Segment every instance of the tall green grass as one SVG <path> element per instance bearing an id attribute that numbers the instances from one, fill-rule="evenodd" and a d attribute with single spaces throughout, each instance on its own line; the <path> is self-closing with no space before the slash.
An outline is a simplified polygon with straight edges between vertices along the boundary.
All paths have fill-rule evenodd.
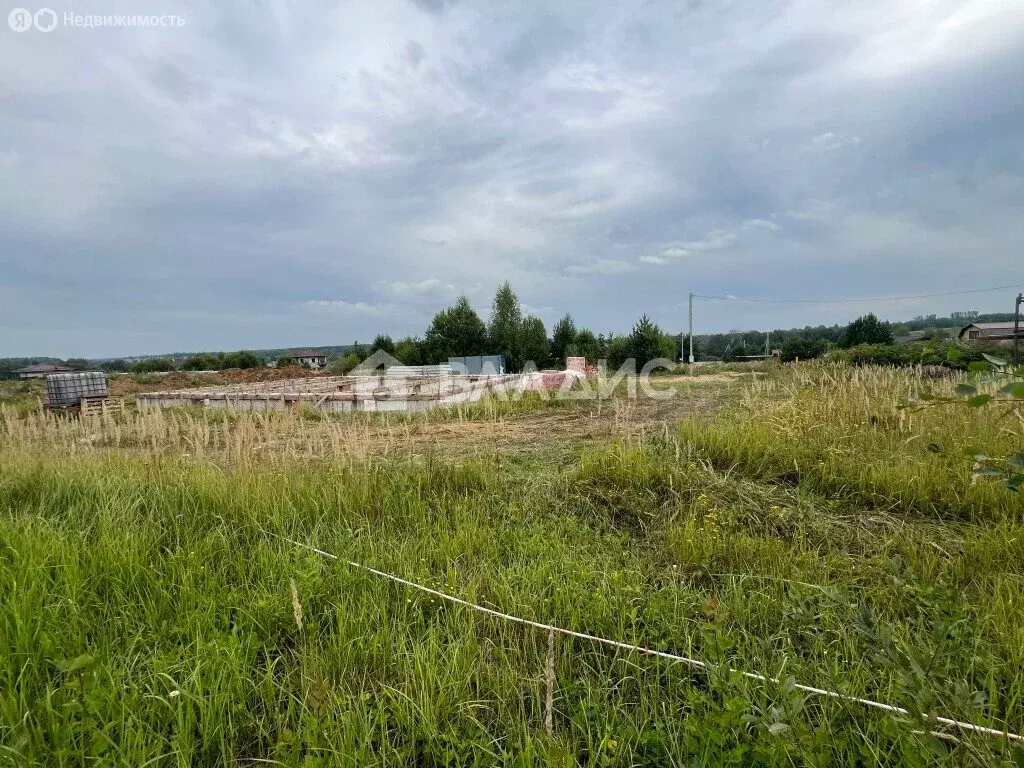
<path id="1" fill-rule="evenodd" d="M 262 429 L 298 440 L 300 418 L 232 421 L 216 440 L 204 432 L 223 425 L 188 414 L 162 414 L 151 421 L 9 423 L 0 446 L 0 594 L 10 596 L 0 604 L 0 755 L 13 765 L 242 765 L 578 765 L 1009 764 L 1013 754 L 1001 740 L 958 734 L 956 742 L 928 735 L 935 726 L 736 677 L 723 670 L 709 676 L 680 665 L 560 638 L 557 649 L 554 736 L 545 734 L 543 704 L 544 634 L 462 609 L 286 544 L 275 533 L 526 618 L 750 670 L 1020 732 L 1024 727 L 1024 633 L 1018 616 L 1024 572 L 1024 536 L 1016 517 L 940 521 L 928 508 L 883 507 L 815 482 L 767 482 L 756 472 L 721 469 L 705 443 L 682 440 L 670 428 L 653 437 L 585 448 L 571 464 L 526 462 L 485 450 L 462 459 L 435 453 L 369 458 L 344 454 L 282 453 L 274 462 L 237 460 L 256 444 L 244 431 Z M 291 582 L 301 603 L 302 629 L 295 620 Z M 788 389 L 770 389 L 749 396 L 777 398 Z M 203 443 L 205 454 L 179 449 Z"/>
<path id="2" fill-rule="evenodd" d="M 855 497 L 863 504 L 944 518 L 999 520 L 1019 517 L 1024 510 L 1024 497 L 992 484 L 971 482 L 971 465 L 962 452 L 970 445 L 998 456 L 1024 447 L 1024 423 L 994 407 L 986 409 L 951 407 L 909 409 L 904 407 L 923 390 L 951 394 L 963 375 L 936 382 L 922 377 L 921 370 L 876 368 L 814 364 L 788 368 L 775 376 L 749 384 L 736 406 L 725 410 L 711 423 L 684 422 L 681 433 L 719 466 L 732 466 L 766 480 L 796 483 L 828 493 Z"/>

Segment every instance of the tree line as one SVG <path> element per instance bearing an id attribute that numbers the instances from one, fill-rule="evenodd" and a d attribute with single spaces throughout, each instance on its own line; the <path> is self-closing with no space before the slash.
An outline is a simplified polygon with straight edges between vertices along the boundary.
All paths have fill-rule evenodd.
<path id="1" fill-rule="evenodd" d="M 893 345 L 897 336 L 909 334 L 907 324 L 897 324 L 883 321 L 871 312 L 857 318 L 847 325 L 815 326 L 767 331 L 753 331 L 703 335 L 694 337 L 695 358 L 699 360 L 714 360 L 733 361 L 779 349 L 782 361 L 787 362 L 817 358 L 832 349 L 847 349 L 862 345 Z M 941 330 L 936 336 L 943 336 Z"/>
<path id="2" fill-rule="evenodd" d="M 507 281 L 497 288 L 486 323 L 464 296 L 435 315 L 423 336 L 407 336 L 396 341 L 387 333 L 378 334 L 370 344 L 354 343 L 328 362 L 332 371 L 345 374 L 379 349 L 410 365 L 445 363 L 452 357 L 486 354 L 503 354 L 508 371 L 519 371 L 530 360 L 539 368 L 563 366 L 567 356 L 582 356 L 592 364 L 603 359 L 614 369 L 630 358 L 636 359 L 638 368 L 655 358 L 679 359 L 690 344 L 686 334 L 667 334 L 644 313 L 628 334 L 602 334 L 577 325 L 569 313 L 556 322 L 549 334 L 541 318 L 523 313 L 519 299 Z M 924 331 L 923 339 L 938 340 L 954 338 L 956 329 L 972 322 L 995 322 L 1013 320 L 1013 314 L 966 311 L 944 316 L 929 315 L 898 323 L 886 322 L 869 313 L 846 325 L 839 325 L 695 335 L 692 343 L 696 360 L 734 361 L 779 349 L 783 360 L 812 359 L 834 349 L 848 349 L 861 345 L 891 345 L 896 337 Z M 0 358 L 0 378 L 13 378 L 15 369 L 39 362 L 60 363 L 75 370 L 99 369 L 111 372 L 149 373 L 177 370 L 191 371 L 262 367 L 266 362 L 261 352 L 243 350 L 234 352 L 199 353 L 188 356 L 180 365 L 170 358 L 148 358 L 132 362 L 114 359 L 93 366 L 83 358 Z M 280 366 L 296 363 L 286 354 L 277 358 Z"/>
<path id="3" fill-rule="evenodd" d="M 632 357 L 639 368 L 656 358 L 678 359 L 680 337 L 667 334 L 645 314 L 640 317 L 628 335 L 598 334 L 584 327 L 578 327 L 570 314 L 566 314 L 554 325 L 550 337 L 542 320 L 534 315 L 524 314 L 519 299 L 507 280 L 499 286 L 494 296 L 487 323 L 479 316 L 466 296 L 459 297 L 455 304 L 436 313 L 423 336 L 407 336 L 397 341 L 387 334 L 380 334 L 367 346 L 356 341 L 349 353 L 330 362 L 331 371 L 342 374 L 348 373 L 376 351 L 384 351 L 406 365 L 447 363 L 453 357 L 484 355 L 502 355 L 508 372 L 519 372 L 530 362 L 539 369 L 564 366 L 566 357 L 574 356 L 585 357 L 591 365 L 604 358 L 614 369 Z"/>

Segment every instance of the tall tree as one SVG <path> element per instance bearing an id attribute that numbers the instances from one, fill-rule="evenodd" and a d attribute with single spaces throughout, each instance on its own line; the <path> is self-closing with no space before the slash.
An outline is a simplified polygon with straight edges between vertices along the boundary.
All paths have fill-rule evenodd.
<path id="1" fill-rule="evenodd" d="M 523 363 L 522 322 L 522 313 L 520 303 L 510 284 L 506 281 L 499 286 L 493 300 L 489 324 L 487 330 L 491 353 L 504 355 L 507 371 L 520 371 Z"/>
<path id="2" fill-rule="evenodd" d="M 487 329 L 483 322 L 472 308 L 467 297 L 461 296 L 454 306 L 437 313 L 425 335 L 425 345 L 430 362 L 436 363 L 447 362 L 450 357 L 459 356 L 485 354 L 487 345 Z"/>
<path id="3" fill-rule="evenodd" d="M 557 322 L 553 329 L 553 334 L 551 344 L 551 355 L 556 365 L 564 365 L 567 354 L 568 347 L 572 344 L 576 333 L 576 329 L 574 321 L 570 314 L 566 314 Z"/>
<path id="4" fill-rule="evenodd" d="M 894 340 L 892 331 L 889 323 L 880 321 L 872 312 L 859 317 L 848 325 L 843 335 L 842 347 L 850 347 L 862 344 L 892 344 Z"/>
<path id="5" fill-rule="evenodd" d="M 574 335 L 572 341 L 568 346 L 566 350 L 566 356 L 582 356 L 586 358 L 589 363 L 595 363 L 599 358 L 600 351 L 598 341 L 595 335 L 588 329 L 583 328 L 578 330 Z"/>
<path id="6" fill-rule="evenodd" d="M 409 337 L 405 337 L 396 344 L 393 352 L 394 356 L 404 364 L 412 366 L 422 364 L 422 358 L 420 352 L 420 346 L 415 339 Z"/>
<path id="7" fill-rule="evenodd" d="M 649 361 L 663 356 L 666 346 L 665 337 L 660 328 L 644 313 L 636 323 L 630 336 L 630 355 L 635 359 L 637 370 L 642 369 Z"/>
<path id="8" fill-rule="evenodd" d="M 631 355 L 630 336 L 612 336 L 606 346 L 607 364 L 612 371 L 618 370 Z"/>
<path id="9" fill-rule="evenodd" d="M 371 348 L 371 353 L 380 350 L 386 352 L 387 354 L 394 355 L 395 349 L 395 344 L 389 334 L 378 334 L 374 339 Z"/>
<path id="10" fill-rule="evenodd" d="M 522 325 L 521 339 L 524 362 L 531 361 L 539 368 L 546 368 L 550 363 L 550 345 L 543 322 L 540 318 L 531 315 L 524 318 Z"/>

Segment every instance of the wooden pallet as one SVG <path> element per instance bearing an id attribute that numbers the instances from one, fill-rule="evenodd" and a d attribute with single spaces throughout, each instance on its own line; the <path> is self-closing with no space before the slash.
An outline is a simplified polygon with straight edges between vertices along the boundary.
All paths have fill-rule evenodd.
<path id="1" fill-rule="evenodd" d="M 81 400 L 78 404 L 70 405 L 55 406 L 44 402 L 44 408 L 54 413 L 70 415 L 101 415 L 107 413 L 121 413 L 124 409 L 124 400 L 105 397 L 89 397 Z"/>
<path id="2" fill-rule="evenodd" d="M 123 399 L 96 397 L 92 398 L 83 398 L 79 405 L 79 412 L 83 415 L 101 415 L 107 413 L 118 413 L 123 412 L 124 406 Z"/>

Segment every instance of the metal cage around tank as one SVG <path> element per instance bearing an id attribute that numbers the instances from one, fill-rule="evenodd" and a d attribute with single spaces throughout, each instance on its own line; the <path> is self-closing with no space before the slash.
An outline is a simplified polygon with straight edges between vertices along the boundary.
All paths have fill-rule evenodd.
<path id="1" fill-rule="evenodd" d="M 78 405 L 85 399 L 94 398 L 106 398 L 109 393 L 106 373 L 101 372 L 50 373 L 46 378 L 47 402 L 50 407 L 62 407 Z"/>

